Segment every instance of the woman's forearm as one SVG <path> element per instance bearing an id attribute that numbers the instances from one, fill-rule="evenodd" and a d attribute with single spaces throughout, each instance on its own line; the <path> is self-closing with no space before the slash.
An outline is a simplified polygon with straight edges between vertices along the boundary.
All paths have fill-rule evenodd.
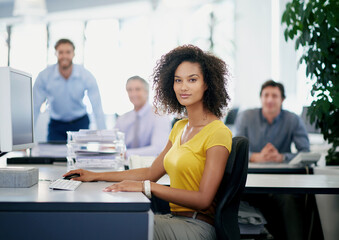
<path id="1" fill-rule="evenodd" d="M 149 172 L 149 168 L 141 168 L 137 169 L 134 169 L 125 171 L 105 172 L 98 172 L 93 174 L 95 174 L 94 179 L 94 181 L 102 181 L 115 182 L 119 182 L 125 180 L 133 180 L 140 181 L 148 179 Z"/>
<path id="2" fill-rule="evenodd" d="M 157 197 L 169 202 L 185 207 L 197 210 L 205 210 L 209 208 L 212 203 L 215 194 L 211 192 L 209 193 L 205 193 L 198 191 L 193 191 L 178 189 L 173 188 L 152 182 L 151 185 L 151 192 Z"/>

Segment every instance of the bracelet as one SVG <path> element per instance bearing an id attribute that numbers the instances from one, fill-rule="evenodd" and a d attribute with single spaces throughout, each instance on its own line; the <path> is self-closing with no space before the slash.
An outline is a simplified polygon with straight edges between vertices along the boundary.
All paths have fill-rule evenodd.
<path id="1" fill-rule="evenodd" d="M 151 199 L 152 195 L 151 194 L 151 187 L 150 182 L 149 180 L 145 180 L 144 183 L 144 194 L 145 194 L 147 198 Z"/>

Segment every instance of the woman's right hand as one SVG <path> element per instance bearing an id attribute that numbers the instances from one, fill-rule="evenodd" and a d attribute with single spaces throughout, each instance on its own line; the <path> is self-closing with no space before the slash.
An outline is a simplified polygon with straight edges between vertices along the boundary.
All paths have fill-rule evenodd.
<path id="1" fill-rule="evenodd" d="M 74 180 L 86 182 L 95 181 L 98 173 L 82 169 L 75 169 L 77 170 L 72 170 L 64 174 L 63 177 L 74 174 L 78 174 L 81 176 L 72 178 Z"/>

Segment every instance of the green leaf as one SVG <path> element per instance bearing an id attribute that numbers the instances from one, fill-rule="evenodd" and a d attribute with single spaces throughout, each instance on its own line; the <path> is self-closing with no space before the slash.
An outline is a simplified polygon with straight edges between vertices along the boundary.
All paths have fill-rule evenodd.
<path id="1" fill-rule="evenodd" d="M 296 39 L 295 46 L 295 50 L 297 50 L 298 49 L 300 44 L 301 44 L 300 41 L 301 41 L 300 38 L 302 37 L 300 37 Z"/>
<path id="2" fill-rule="evenodd" d="M 318 19 L 317 20 L 318 24 L 324 23 L 322 22 L 325 20 L 325 16 L 324 12 L 319 12 Z"/>
<path id="3" fill-rule="evenodd" d="M 289 35 L 288 29 L 287 28 L 284 32 L 284 35 L 285 41 L 288 41 Z"/>
<path id="4" fill-rule="evenodd" d="M 338 23 L 336 17 L 333 12 L 330 12 L 327 19 L 328 19 L 328 23 L 332 26 L 338 26 Z"/>
<path id="5" fill-rule="evenodd" d="M 288 34 L 289 38 L 293 40 L 294 36 L 294 32 L 292 30 L 288 32 Z"/>
<path id="6" fill-rule="evenodd" d="M 339 91 L 337 94 L 332 97 L 333 101 L 333 103 L 335 106 L 335 107 L 339 109 Z"/>
<path id="7" fill-rule="evenodd" d="M 287 18 L 287 11 L 286 11 L 282 14 L 281 23 L 285 23 Z"/>

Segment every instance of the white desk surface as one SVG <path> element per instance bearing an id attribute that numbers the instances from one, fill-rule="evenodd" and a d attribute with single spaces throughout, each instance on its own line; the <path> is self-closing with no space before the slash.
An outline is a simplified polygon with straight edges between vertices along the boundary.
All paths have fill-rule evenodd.
<path id="1" fill-rule="evenodd" d="M 74 191 L 66 191 L 49 189 L 49 185 L 51 181 L 61 178 L 63 174 L 67 172 L 66 163 L 59 163 L 55 164 L 35 164 L 21 165 L 11 164 L 6 167 L 34 167 L 39 168 L 39 183 L 29 188 L 0 188 L 0 203 L 10 202 L 13 203 L 25 203 L 29 202 L 40 203 L 60 203 L 65 204 L 72 203 L 89 204 L 97 203 L 97 206 L 93 206 L 94 208 L 99 206 L 99 204 L 106 204 L 108 209 L 115 210 L 118 208 L 124 208 L 128 206 L 135 210 L 141 209 L 150 204 L 150 200 L 141 192 L 104 192 L 101 190 L 114 183 L 106 182 L 84 182 Z M 1 165 L 4 167 L 7 165 L 2 163 Z M 130 207 L 132 202 L 135 206 Z M 3 156 L 0 161 L 3 161 Z"/>
<path id="2" fill-rule="evenodd" d="M 6 202 L 4 201 L 15 202 L 66 202 L 89 203 L 95 202 L 106 203 L 149 203 L 149 201 L 142 193 L 134 192 L 118 192 L 114 193 L 110 192 L 104 192 L 101 190 L 111 184 L 110 183 L 104 182 L 85 182 L 80 185 L 75 191 L 69 191 L 55 190 L 49 189 L 50 182 L 46 181 L 39 181 L 37 184 L 29 188 L 0 188 L 0 202 Z"/>
<path id="3" fill-rule="evenodd" d="M 339 176 L 335 175 L 319 175 L 293 174 L 248 174 L 247 177 L 246 188 L 246 192 L 259 192 L 292 193 L 302 193 L 325 194 L 339 194 Z"/>
<path id="4" fill-rule="evenodd" d="M 339 175 L 320 175 L 292 174 L 248 174 L 245 189 L 246 192 L 257 193 L 302 193 L 325 194 L 339 194 Z M 169 185 L 170 181 L 169 176 L 165 175 L 157 182 L 164 185 Z"/>
<path id="5" fill-rule="evenodd" d="M 250 162 L 248 166 L 250 168 L 256 169 L 255 168 L 284 168 L 295 169 L 300 168 L 302 167 L 298 165 L 294 165 L 286 163 L 256 163 Z"/>

